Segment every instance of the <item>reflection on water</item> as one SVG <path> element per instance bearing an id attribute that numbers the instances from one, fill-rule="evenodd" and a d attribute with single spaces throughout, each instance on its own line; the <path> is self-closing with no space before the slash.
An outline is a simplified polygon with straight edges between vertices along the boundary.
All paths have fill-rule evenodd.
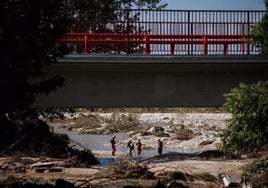
<path id="1" fill-rule="evenodd" d="M 107 167 L 112 166 L 110 165 L 114 164 L 115 161 L 114 158 L 100 158 L 98 159 L 99 161 L 101 163 L 95 166 Z"/>

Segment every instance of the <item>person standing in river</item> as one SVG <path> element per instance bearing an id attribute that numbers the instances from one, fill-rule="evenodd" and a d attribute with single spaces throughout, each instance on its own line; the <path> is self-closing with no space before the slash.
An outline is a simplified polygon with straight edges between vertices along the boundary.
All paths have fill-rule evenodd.
<path id="1" fill-rule="evenodd" d="M 137 152 L 137 154 L 140 155 L 142 150 L 141 148 L 142 146 L 141 139 L 137 139 L 139 140 L 136 142 Z"/>
<path id="2" fill-rule="evenodd" d="M 113 136 L 111 140 L 110 141 L 112 149 L 112 156 L 115 156 L 116 149 L 115 145 L 116 141 L 115 140 L 116 136 Z"/>
<path id="3" fill-rule="evenodd" d="M 132 153 L 134 149 L 134 145 L 131 139 L 130 139 L 127 145 L 127 146 L 129 150 L 129 155 L 132 156 Z"/>
<path id="4" fill-rule="evenodd" d="M 163 145 L 163 143 L 161 139 L 158 139 L 158 154 L 161 155 L 162 155 Z"/>

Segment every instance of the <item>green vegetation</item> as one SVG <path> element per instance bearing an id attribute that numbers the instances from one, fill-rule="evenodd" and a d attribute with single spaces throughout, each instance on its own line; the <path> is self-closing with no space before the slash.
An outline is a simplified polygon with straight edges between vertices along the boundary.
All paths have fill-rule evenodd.
<path id="1" fill-rule="evenodd" d="M 42 93 L 47 93 L 63 85 L 63 78 L 58 76 L 49 78 L 44 78 L 43 67 L 55 61 L 57 56 L 61 55 L 64 52 L 56 48 L 55 41 L 67 31 L 67 26 L 70 21 L 61 9 L 63 5 L 61 1 L 34 0 L 16 1 L 2 0 L 0 4 L 0 48 L 3 50 L 0 55 L 1 63 L 0 81 L 1 95 L 0 115 L 2 119 L 4 114 L 27 108 L 33 103 L 36 96 Z M 28 80 L 40 80 L 35 82 L 31 82 Z"/>
<path id="2" fill-rule="evenodd" d="M 5 52 L 0 54 L 1 62 L 0 82 L 1 94 L 1 102 L 0 113 L 1 119 L 6 118 L 4 114 L 27 108 L 31 105 L 39 94 L 48 93 L 64 85 L 64 78 L 58 76 L 46 78 L 43 68 L 53 62 L 55 62 L 57 57 L 62 55 L 67 52 L 65 48 L 59 47 L 56 41 L 67 32 L 74 28 L 75 23 L 80 25 L 87 26 L 83 32 L 87 32 L 90 28 L 95 32 L 115 32 L 107 30 L 107 20 L 123 18 L 138 19 L 137 15 L 131 18 L 127 11 L 122 15 L 118 15 L 115 10 L 119 8 L 128 9 L 135 7 L 140 8 L 157 9 L 165 7 L 165 5 L 156 6 L 161 0 L 130 0 L 126 1 L 120 0 L 106 0 L 96 1 L 78 0 L 80 1 L 66 0 L 58 1 L 36 0 L 14 1 L 4 0 L 0 2 L 0 47 Z M 120 32 L 125 32 L 126 27 L 122 27 Z M 88 25 L 84 23 L 93 23 L 94 20 L 94 25 Z M 117 29 L 122 26 L 116 25 Z M 90 12 L 87 10 L 95 10 Z"/>
<path id="3" fill-rule="evenodd" d="M 221 147 L 223 151 L 230 154 L 239 153 L 247 153 L 254 152 L 267 151 L 268 141 L 267 137 L 268 133 L 268 82 L 259 81 L 259 82 L 252 84 L 240 84 L 239 87 L 233 88 L 229 94 L 225 94 L 226 102 L 224 106 L 232 115 L 229 126 L 225 129 L 221 135 L 222 141 Z M 267 187 L 268 183 L 268 157 L 256 161 L 248 166 L 244 171 L 241 177 L 243 183 L 249 183 L 253 187 Z"/>
<path id="4" fill-rule="evenodd" d="M 261 21 L 261 22 L 258 23 L 251 28 L 250 33 L 251 38 L 249 39 L 249 43 L 250 43 L 256 46 L 259 50 L 261 56 L 266 57 L 267 57 L 268 53 L 268 0 L 264 0 L 266 11 Z"/>
<path id="5" fill-rule="evenodd" d="M 161 0 L 97 0 L 93 1 L 83 0 L 66 0 L 65 5 L 66 9 L 72 17 L 74 22 L 71 28 L 71 32 L 87 32 L 89 31 L 93 33 L 131 33 L 136 32 L 138 33 L 145 32 L 144 28 L 139 28 L 135 27 L 132 23 L 138 21 L 141 13 L 137 11 L 134 15 L 130 13 L 130 9 L 149 9 L 151 10 L 162 9 L 166 7 L 166 4 L 158 5 Z"/>
<path id="6" fill-rule="evenodd" d="M 141 14 L 140 9 L 155 10 L 166 8 L 166 4 L 160 5 L 159 4 L 161 0 L 101 0 L 97 1 L 79 0 L 66 0 L 66 10 L 71 16 L 74 22 L 71 27 L 71 32 L 88 33 L 109 33 L 126 34 L 133 33 L 140 34 L 149 33 L 151 29 L 145 28 L 143 24 L 133 24 L 138 22 L 141 18 Z M 115 47 L 121 52 L 128 53 L 135 53 L 143 50 L 143 45 L 137 44 L 131 43 L 133 44 L 98 44 L 90 45 L 88 51 L 96 53 L 100 53 L 115 52 Z M 82 52 L 83 46 L 80 44 L 69 44 L 68 48 L 70 52 Z M 131 9 L 136 9 L 135 11 L 131 11 Z"/>
<path id="7" fill-rule="evenodd" d="M 63 85 L 64 80 L 61 76 L 49 77 L 44 77 L 45 75 L 43 68 L 51 63 L 56 61 L 56 57 L 62 55 L 64 51 L 56 46 L 56 40 L 63 35 L 68 29 L 68 24 L 70 20 L 66 14 L 62 11 L 63 3 L 59 1 L 36 0 L 30 1 L 31 0 L 18 1 L 2 0 L 0 3 L 0 47 L 2 51 L 0 54 L 1 63 L 0 76 L 0 86 L 1 90 L 0 105 L 0 125 L 1 149 L 19 140 L 20 138 L 25 136 L 23 131 L 22 124 L 17 122 L 26 120 L 25 117 L 37 118 L 37 114 L 33 112 L 25 113 L 38 95 L 44 93 L 48 93 Z M 31 119 L 31 122 L 35 122 L 36 120 Z M 28 119 L 25 123 L 30 121 Z"/>
<path id="8" fill-rule="evenodd" d="M 75 22 L 87 26 L 83 32 L 87 32 L 90 28 L 97 32 L 104 32 L 107 27 L 107 19 L 112 19 L 112 16 L 117 8 L 123 8 L 128 9 L 134 6 L 138 8 L 146 7 L 153 9 L 160 8 L 155 4 L 159 4 L 160 0 L 131 0 L 127 1 L 119 0 L 105 0 L 93 1 L 81 0 L 77 1 L 71 0 L 62 0 L 58 1 L 54 0 L 23 0 L 19 1 L 5 0 L 0 0 L 0 47 L 2 51 L 0 54 L 1 63 L 0 76 L 0 86 L 1 90 L 0 105 L 0 142 L 1 140 L 0 150 L 4 150 L 15 144 L 16 146 L 25 141 L 21 138 L 30 138 L 31 134 L 34 134 L 34 129 L 28 129 L 28 126 L 36 126 L 38 130 L 43 124 L 38 121 L 38 114 L 34 111 L 29 110 L 38 95 L 46 94 L 64 85 L 64 79 L 59 76 L 49 77 L 44 73 L 44 68 L 52 63 L 56 62 L 57 57 L 61 57 L 68 52 L 66 46 L 59 46 L 57 40 L 74 28 Z M 41 136 L 37 133 L 35 142 L 38 146 Z M 130 18 L 127 11 L 119 18 Z M 90 14 L 82 11 L 88 9 L 95 10 Z M 95 25 L 85 25 L 90 21 L 95 21 Z M 47 135 L 52 136 L 49 132 L 47 127 Z M 79 22 L 83 19 L 84 23 Z M 103 24 L 99 23 L 103 20 Z"/>
<path id="9" fill-rule="evenodd" d="M 268 82 L 261 81 L 254 84 L 240 84 L 239 87 L 233 88 L 229 94 L 225 94 L 226 102 L 224 106 L 232 115 L 232 119 L 230 120 L 230 124 L 227 129 L 225 129 L 221 135 L 222 141 L 222 149 L 228 153 L 241 152 L 249 152 L 267 149 L 268 143 L 267 134 L 268 136 Z"/>

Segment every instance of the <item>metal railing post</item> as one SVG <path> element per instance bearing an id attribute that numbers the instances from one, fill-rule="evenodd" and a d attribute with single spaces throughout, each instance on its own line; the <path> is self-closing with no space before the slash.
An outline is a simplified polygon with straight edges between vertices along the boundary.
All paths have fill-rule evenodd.
<path id="1" fill-rule="evenodd" d="M 188 35 L 193 34 L 192 29 L 190 26 L 191 21 L 190 16 L 190 12 L 188 9 L 187 14 L 187 28 L 188 32 L 187 30 Z M 187 44 L 188 48 L 188 55 L 190 55 L 190 44 L 189 43 Z M 191 38 L 188 38 L 188 42 L 189 40 Z"/>
<path id="2" fill-rule="evenodd" d="M 224 44 L 224 49 L 223 54 L 226 55 L 227 53 L 228 48 L 228 44 Z"/>
<path id="3" fill-rule="evenodd" d="M 89 42 L 89 38 L 88 34 L 84 34 L 84 52 L 82 53 L 87 54 L 88 52 L 89 43 L 88 45 Z"/>
<path id="4" fill-rule="evenodd" d="M 170 45 L 170 54 L 173 55 L 174 55 L 175 45 L 176 44 L 172 43 Z"/>
<path id="5" fill-rule="evenodd" d="M 250 27 L 250 13 L 251 12 L 247 11 L 247 22 L 248 28 L 247 26 L 248 31 L 247 35 L 249 36 L 249 32 L 251 28 Z M 247 43 L 247 55 L 250 55 L 250 43 Z"/>
<path id="6" fill-rule="evenodd" d="M 203 36 L 203 55 L 207 55 L 208 51 L 207 37 L 208 36 Z"/>
<path id="7" fill-rule="evenodd" d="M 150 54 L 150 49 L 149 36 L 147 35 L 144 36 L 145 47 L 144 54 Z"/>
<path id="8" fill-rule="evenodd" d="M 240 38 L 243 34 L 245 38 L 249 37 L 249 30 L 252 25 L 259 22 L 266 11 L 218 11 L 174 10 L 174 13 L 169 10 L 161 10 L 161 13 L 157 10 L 134 10 L 129 10 L 130 17 L 125 20 L 115 20 L 115 23 L 120 23 L 119 25 L 128 25 L 125 29 L 129 32 L 115 36 L 118 28 L 108 24 L 107 27 L 111 33 L 104 33 L 108 31 L 97 33 L 89 33 L 85 30 L 81 31 L 77 22 L 77 31 L 72 29 L 73 33 L 69 33 L 58 41 L 73 44 L 75 48 L 78 45 L 83 48 L 78 53 L 90 53 L 92 48 L 97 47 L 94 52 L 98 52 L 105 53 L 109 51 L 121 54 L 120 50 L 128 53 L 159 54 L 163 55 L 174 54 L 178 55 L 182 54 L 189 55 L 203 54 L 205 55 L 224 54 L 237 55 L 235 54 L 253 55 L 257 53 L 257 49 L 248 43 L 244 43 Z M 137 12 L 140 15 L 138 19 L 131 19 Z M 96 22 L 88 23 L 93 26 Z M 139 33 L 138 38 L 136 38 L 136 33 Z M 134 11 L 134 15 L 130 12 Z M 136 44 L 136 39 L 139 39 Z M 147 34 L 140 34 L 142 33 L 149 33 Z"/>

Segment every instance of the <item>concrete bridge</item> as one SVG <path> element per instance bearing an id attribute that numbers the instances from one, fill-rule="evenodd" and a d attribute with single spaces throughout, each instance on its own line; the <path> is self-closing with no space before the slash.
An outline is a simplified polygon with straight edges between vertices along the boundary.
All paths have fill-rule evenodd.
<path id="1" fill-rule="evenodd" d="M 262 59 L 257 56 L 259 49 L 249 43 L 245 43 L 245 39 L 250 37 L 249 32 L 251 27 L 262 19 L 266 11 L 242 11 L 168 10 L 129 10 L 125 17 L 125 10 L 115 10 L 113 14 L 118 16 L 112 20 L 99 20 L 100 23 L 94 19 L 83 20 L 77 19 L 71 31 L 57 41 L 63 43 L 73 54 L 68 55 L 47 69 L 48 75 L 60 75 L 66 79 L 65 86 L 50 94 L 38 97 L 34 107 L 143 107 L 222 106 L 225 101 L 223 95 L 241 83 L 252 83 L 262 80 L 268 80 L 268 60 Z M 85 9 L 86 13 L 91 12 L 94 16 L 96 11 Z M 83 10 L 78 10 L 83 16 Z M 102 27 L 98 26 L 102 22 Z"/>
<path id="2" fill-rule="evenodd" d="M 242 82 L 245 83 L 253 83 L 262 80 L 268 80 L 268 60 L 263 59 L 256 56 L 237 55 L 229 56 L 205 56 L 201 55 L 191 56 L 129 55 L 101 55 L 92 54 L 88 55 L 69 55 L 60 60 L 55 64 L 47 68 L 48 75 L 60 75 L 66 79 L 65 86 L 50 94 L 38 97 L 34 107 L 181 107 L 185 106 L 189 107 L 222 106 L 225 101 L 223 95 Z"/>

